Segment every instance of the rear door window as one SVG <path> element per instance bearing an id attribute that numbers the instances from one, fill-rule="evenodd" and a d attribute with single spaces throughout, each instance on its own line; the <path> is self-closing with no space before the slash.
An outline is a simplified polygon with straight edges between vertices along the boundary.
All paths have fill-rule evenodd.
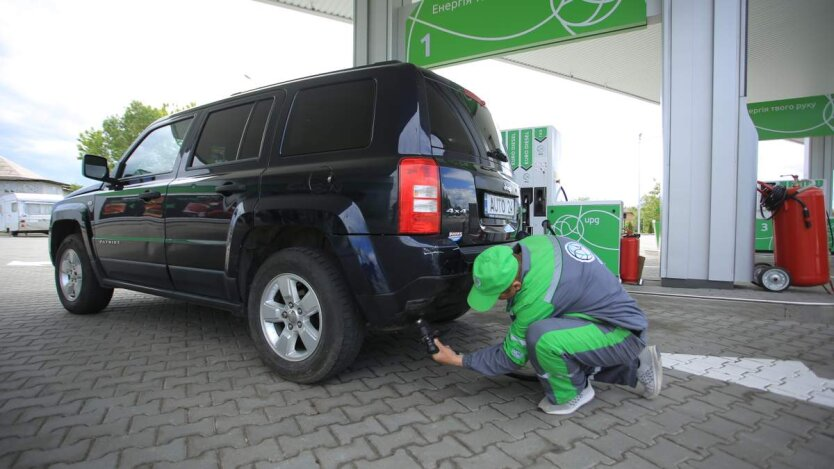
<path id="1" fill-rule="evenodd" d="M 212 165 L 254 159 L 259 156 L 266 123 L 272 103 L 272 98 L 252 103 L 244 104 L 216 111 L 210 113 L 203 128 L 190 165 L 192 169 Z"/>
<path id="2" fill-rule="evenodd" d="M 295 155 L 364 148 L 371 144 L 373 130 L 376 94 L 376 85 L 372 79 L 322 86 L 301 90 L 296 95 L 288 121 L 282 151 L 282 155 Z"/>
<path id="3" fill-rule="evenodd" d="M 442 94 L 437 84 L 431 81 L 427 81 L 427 90 L 428 108 L 431 124 L 431 143 L 434 148 L 442 150 L 460 152 L 474 155 L 475 151 L 468 133 L 458 114 L 453 108 L 450 103 Z"/>

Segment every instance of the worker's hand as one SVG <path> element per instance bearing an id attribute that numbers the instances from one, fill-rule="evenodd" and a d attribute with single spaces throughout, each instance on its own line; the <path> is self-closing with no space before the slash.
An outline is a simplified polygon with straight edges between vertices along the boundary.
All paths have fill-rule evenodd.
<path id="1" fill-rule="evenodd" d="M 458 354 L 451 348 L 445 345 L 436 337 L 434 341 L 439 350 L 438 353 L 432 355 L 432 359 L 441 364 L 463 367 L 462 359 L 462 356 Z"/>

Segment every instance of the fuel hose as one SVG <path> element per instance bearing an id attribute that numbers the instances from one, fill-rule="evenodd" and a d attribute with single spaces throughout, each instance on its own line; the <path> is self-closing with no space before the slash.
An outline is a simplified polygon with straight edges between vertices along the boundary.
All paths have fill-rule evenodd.
<path id="1" fill-rule="evenodd" d="M 811 227 L 810 212 L 806 204 L 794 194 L 788 194 L 788 188 L 781 186 L 773 186 L 762 184 L 762 189 L 760 189 L 762 196 L 760 204 L 760 213 L 764 219 L 771 219 L 781 210 L 788 199 L 794 200 L 802 207 L 804 222 L 806 229 Z M 764 216 L 764 210 L 770 211 L 770 217 Z"/>

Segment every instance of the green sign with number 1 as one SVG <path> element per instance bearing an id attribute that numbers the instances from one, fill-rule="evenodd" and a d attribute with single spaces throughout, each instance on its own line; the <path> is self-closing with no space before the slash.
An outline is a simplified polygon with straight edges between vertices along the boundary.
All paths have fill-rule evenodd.
<path id="1" fill-rule="evenodd" d="M 433 67 L 522 50 L 645 25 L 646 21 L 646 0 L 424 0 L 415 6 L 407 20 L 405 30 L 406 60 L 420 66 Z"/>

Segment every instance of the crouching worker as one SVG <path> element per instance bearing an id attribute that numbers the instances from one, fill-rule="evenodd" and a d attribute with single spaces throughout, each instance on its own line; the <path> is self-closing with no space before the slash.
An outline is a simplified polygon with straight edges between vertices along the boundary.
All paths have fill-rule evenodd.
<path id="1" fill-rule="evenodd" d="M 640 383 L 644 397 L 653 398 L 659 394 L 662 382 L 662 368 L 657 348 L 646 344 L 647 318 L 616 278 L 590 250 L 578 242 L 563 237 L 529 236 L 514 247 L 498 246 L 487 249 L 476 258 L 473 273 L 473 286 L 468 297 L 470 308 L 483 312 L 491 309 L 499 299 L 508 300 L 507 309 L 513 320 L 504 342 L 469 354 L 459 355 L 436 339 L 439 352 L 432 359 L 442 364 L 460 366 L 491 376 L 513 372 L 530 360 L 546 393 L 538 407 L 547 413 L 561 415 L 572 413 L 593 399 L 594 393 L 590 380 L 636 387 Z"/>

